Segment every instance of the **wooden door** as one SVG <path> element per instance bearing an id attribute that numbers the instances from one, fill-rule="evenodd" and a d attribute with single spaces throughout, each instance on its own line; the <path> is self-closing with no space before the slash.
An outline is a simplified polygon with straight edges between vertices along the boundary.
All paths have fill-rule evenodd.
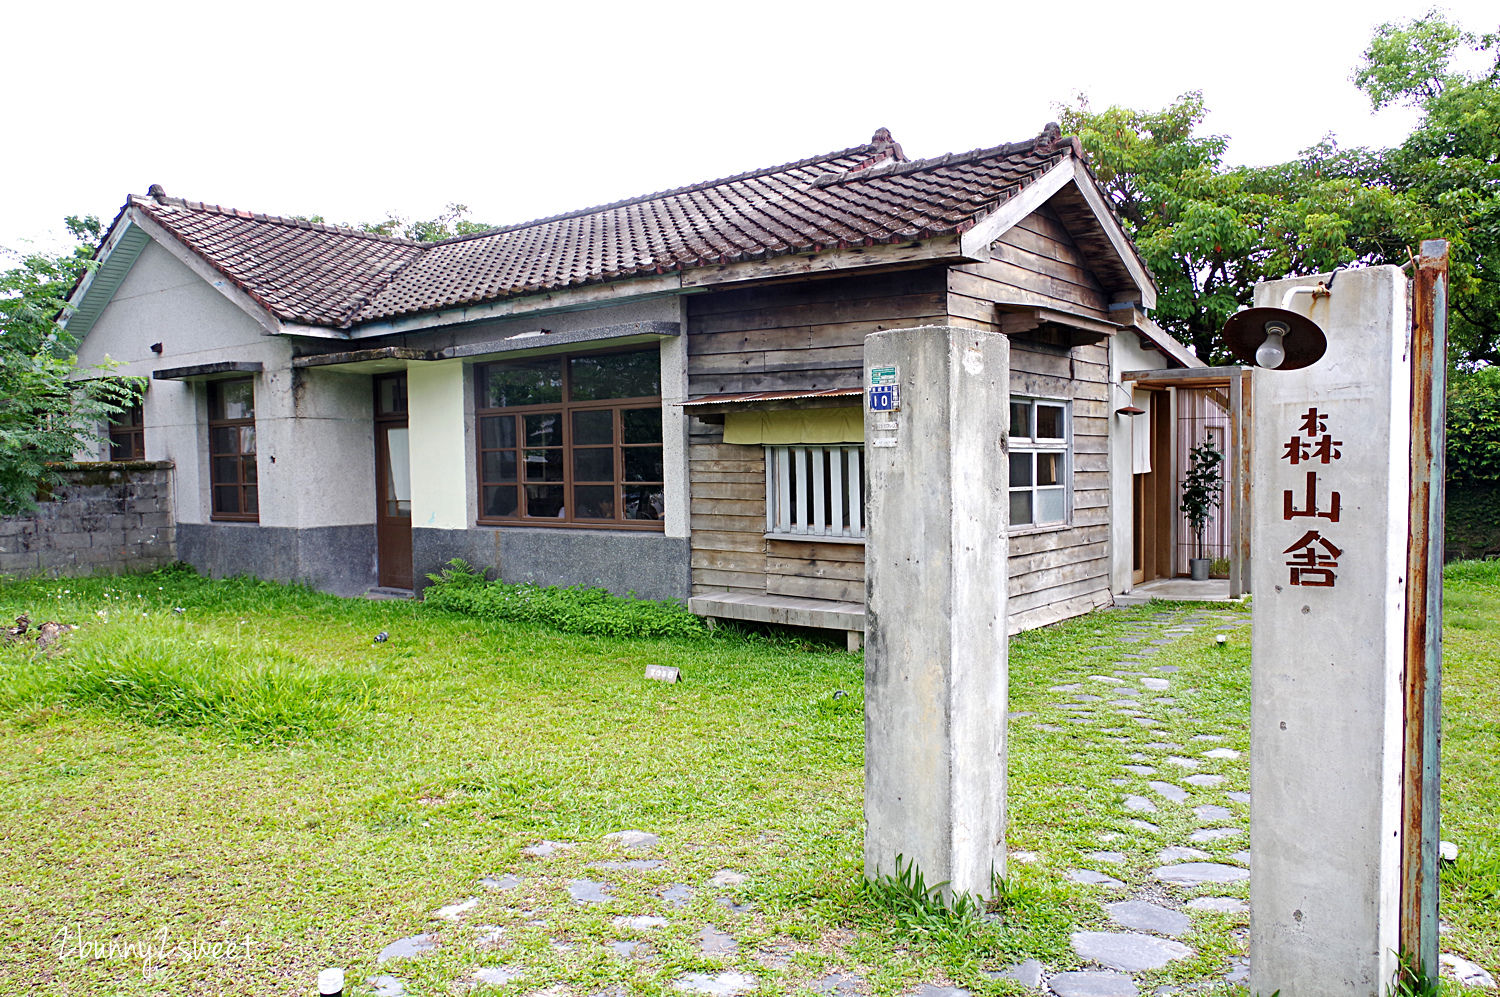
<path id="1" fill-rule="evenodd" d="M 1142 417 L 1150 434 L 1150 472 L 1132 475 L 1132 584 L 1138 584 L 1158 578 L 1173 576 L 1171 556 L 1171 524 L 1174 506 L 1174 481 L 1171 444 L 1172 408 L 1167 391 L 1153 391 L 1149 415 Z"/>
<path id="2" fill-rule="evenodd" d="M 375 398 L 376 492 L 376 514 L 378 582 L 381 587 L 408 589 L 413 586 L 410 490 L 411 481 L 407 415 L 406 374 L 378 375 L 374 380 Z"/>

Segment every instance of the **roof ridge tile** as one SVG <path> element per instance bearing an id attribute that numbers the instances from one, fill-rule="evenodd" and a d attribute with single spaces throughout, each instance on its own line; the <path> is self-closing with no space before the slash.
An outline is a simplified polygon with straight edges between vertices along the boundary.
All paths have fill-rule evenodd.
<path id="1" fill-rule="evenodd" d="M 661 190 L 547 216 L 436 241 L 427 245 L 444 245 L 521 230 L 535 226 L 562 221 L 680 195 L 702 191 L 728 184 L 808 167 L 868 152 L 876 148 L 872 143 L 865 144 L 768 167 L 761 168 L 683 186 Z"/>
<path id="2" fill-rule="evenodd" d="M 968 163 L 990 158 L 1009 157 L 1021 152 L 1033 150 L 1044 143 L 1044 136 L 1037 136 L 1028 140 L 991 147 L 974 149 L 966 152 L 952 152 L 934 157 L 901 161 L 888 160 L 867 168 L 821 177 L 813 181 L 813 186 L 822 188 L 884 177 L 903 176 L 947 166 Z M 1074 148 L 1065 142 L 1056 145 L 1044 155 L 1047 160 L 1057 157 Z"/>
<path id="3" fill-rule="evenodd" d="M 180 208 L 191 211 L 202 212 L 228 218 L 235 218 L 358 238 L 396 245 L 423 247 L 436 244 L 368 231 L 355 227 L 315 221 L 305 218 L 255 212 L 169 196 L 157 197 L 129 194 L 125 205 L 149 209 L 166 208 Z"/>

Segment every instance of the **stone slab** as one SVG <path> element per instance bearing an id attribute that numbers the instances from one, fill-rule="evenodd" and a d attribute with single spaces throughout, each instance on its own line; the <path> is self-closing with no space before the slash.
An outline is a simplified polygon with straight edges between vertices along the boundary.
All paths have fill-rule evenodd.
<path id="1" fill-rule="evenodd" d="M 450 921 L 457 921 L 465 914 L 477 907 L 480 901 L 478 897 L 470 897 L 465 900 L 441 907 L 433 913 L 432 918 Z"/>
<path id="2" fill-rule="evenodd" d="M 1147 783 L 1150 788 L 1169 801 L 1177 803 L 1185 802 L 1188 797 L 1187 792 L 1177 785 L 1161 781 L 1151 781 Z"/>
<path id="3" fill-rule="evenodd" d="M 1247 912 L 1249 908 L 1247 903 L 1243 899 L 1228 897 L 1197 897 L 1187 901 L 1185 906 L 1190 909 L 1209 912 L 1230 914 Z"/>
<path id="4" fill-rule="evenodd" d="M 595 904 L 612 902 L 615 898 L 608 891 L 607 884 L 587 879 L 575 879 L 569 882 L 568 890 L 570 897 L 574 902 L 582 904 Z"/>
<path id="5" fill-rule="evenodd" d="M 1212 828 L 1194 831 L 1189 836 L 1189 840 L 1195 843 L 1205 843 L 1232 837 L 1243 835 L 1244 831 L 1240 828 Z"/>
<path id="6" fill-rule="evenodd" d="M 810 982 L 808 986 L 813 992 L 831 997 L 854 997 L 860 993 L 864 983 L 863 978 L 849 974 L 833 973 Z"/>
<path id="7" fill-rule="evenodd" d="M 522 968 L 512 965 L 497 966 L 480 968 L 473 973 L 472 978 L 473 982 L 491 986 L 501 986 L 521 977 L 525 973 Z"/>
<path id="8" fill-rule="evenodd" d="M 668 922 L 666 918 L 648 915 L 622 915 L 613 918 L 612 923 L 615 927 L 635 931 L 653 930 L 665 927 Z"/>
<path id="9" fill-rule="evenodd" d="M 630 860 L 622 860 L 602 861 L 588 864 L 587 868 L 591 869 L 612 871 L 625 870 L 651 870 L 663 866 L 665 861 L 657 859 L 632 859 Z"/>
<path id="10" fill-rule="evenodd" d="M 374 997 L 402 997 L 406 994 L 404 981 L 388 974 L 384 974 L 368 978 L 367 983 L 372 989 Z"/>
<path id="11" fill-rule="evenodd" d="M 1057 997 L 1138 997 L 1139 991 L 1135 983 L 1129 976 L 1114 972 L 1076 971 L 1057 974 L 1048 980 L 1048 990 Z"/>
<path id="12" fill-rule="evenodd" d="M 687 904 L 695 893 L 694 889 L 686 884 L 670 884 L 660 892 L 660 896 L 666 901 L 675 906 L 682 906 Z"/>
<path id="13" fill-rule="evenodd" d="M 1141 972 L 1160 968 L 1172 961 L 1190 958 L 1194 951 L 1179 942 L 1137 932 L 1099 932 L 1085 931 L 1073 933 L 1070 937 L 1073 949 L 1080 959 L 1124 972 Z"/>
<path id="14" fill-rule="evenodd" d="M 523 856 L 534 858 L 545 858 L 575 848 L 575 843 L 553 841 L 544 839 L 536 844 L 524 847 L 520 850 Z"/>
<path id="15" fill-rule="evenodd" d="M 1109 917 L 1113 923 L 1132 930 L 1174 936 L 1187 932 L 1191 926 L 1191 921 L 1186 915 L 1155 904 L 1139 900 L 1131 900 L 1104 904 Z"/>
<path id="16" fill-rule="evenodd" d="M 1194 885 L 1206 883 L 1229 883 L 1249 880 L 1249 874 L 1246 869 L 1219 863 L 1205 862 L 1191 862 L 1158 867 L 1152 874 L 1161 881 L 1185 885 Z"/>
<path id="17" fill-rule="evenodd" d="M 424 933 L 400 939 L 385 946 L 377 956 L 377 964 L 393 959 L 409 958 L 423 955 L 436 949 L 438 944 L 436 935 Z"/>
<path id="18" fill-rule="evenodd" d="M 522 883 L 521 879 L 509 873 L 498 876 L 489 876 L 481 877 L 478 881 L 479 885 L 489 890 L 507 890 L 514 889 Z"/>
<path id="19" fill-rule="evenodd" d="M 1038 959 L 1028 959 L 1001 970 L 991 971 L 982 971 L 981 975 L 988 979 L 999 981 L 1011 981 L 1029 989 L 1037 989 L 1042 985 L 1044 974 L 1044 967 Z"/>
<path id="20" fill-rule="evenodd" d="M 739 944 L 734 938 L 711 925 L 705 925 L 698 934 L 697 942 L 699 951 L 704 955 L 713 956 L 728 956 L 737 953 L 739 949 Z"/>
<path id="21" fill-rule="evenodd" d="M 637 830 L 623 830 L 606 834 L 603 840 L 607 843 L 617 845 L 632 850 L 649 850 L 657 846 L 660 841 L 659 836 L 653 833 Z"/>
<path id="22" fill-rule="evenodd" d="M 1093 870 L 1079 869 L 1071 869 L 1066 871 L 1065 875 L 1070 881 L 1087 885 L 1097 885 L 1112 889 L 1124 888 L 1125 884 L 1121 881 L 1115 878 Z"/>
<path id="23" fill-rule="evenodd" d="M 1493 976 L 1481 966 L 1459 956 L 1443 952 L 1439 958 L 1441 971 L 1466 986 L 1482 989 L 1496 989 L 1496 982 Z"/>
<path id="24" fill-rule="evenodd" d="M 1171 846 L 1161 851 L 1158 856 L 1158 861 L 1164 864 L 1169 864 L 1187 861 L 1206 860 L 1210 858 L 1209 853 L 1196 848 L 1184 846 Z"/>
<path id="25" fill-rule="evenodd" d="M 675 989 L 686 992 L 704 994 L 710 997 L 736 997 L 754 990 L 757 985 L 756 978 L 747 974 L 733 971 L 728 971 L 717 974 L 687 973 L 674 980 L 672 985 Z"/>

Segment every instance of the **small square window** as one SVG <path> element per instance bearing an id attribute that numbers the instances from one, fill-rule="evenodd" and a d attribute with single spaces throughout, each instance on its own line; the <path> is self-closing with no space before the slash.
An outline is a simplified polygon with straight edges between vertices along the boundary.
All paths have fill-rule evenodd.
<path id="1" fill-rule="evenodd" d="M 1070 446 L 1067 403 L 1027 398 L 1012 398 L 1010 405 L 1010 421 L 1009 496 L 1010 528 L 1015 529 L 1066 524 L 1069 519 L 1070 466 Z"/>

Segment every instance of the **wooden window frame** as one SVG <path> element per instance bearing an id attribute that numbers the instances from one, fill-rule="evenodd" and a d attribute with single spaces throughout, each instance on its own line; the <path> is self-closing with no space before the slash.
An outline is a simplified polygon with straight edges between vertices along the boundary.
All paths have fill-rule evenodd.
<path id="1" fill-rule="evenodd" d="M 473 374 L 475 395 L 474 426 L 476 463 L 477 523 L 484 526 L 622 530 L 665 532 L 665 481 L 628 481 L 625 477 L 625 453 L 630 450 L 654 448 L 661 451 L 665 478 L 665 449 L 661 437 L 649 443 L 624 443 L 624 412 L 651 408 L 661 413 L 661 396 L 656 395 L 581 401 L 572 401 L 571 361 L 583 357 L 595 358 L 649 352 L 659 360 L 659 349 L 635 348 L 602 352 L 591 351 L 528 357 L 514 362 L 497 361 L 474 365 Z M 492 369 L 540 361 L 556 361 L 561 371 L 561 401 L 526 405 L 493 407 L 484 405 L 486 372 Z M 562 487 L 564 499 L 562 516 L 526 516 L 528 498 L 524 454 L 529 451 L 560 451 L 563 477 L 555 481 L 535 481 L 533 485 Z M 574 443 L 574 413 L 603 411 L 612 414 L 612 444 Z M 613 451 L 613 480 L 575 480 L 575 451 L 607 448 Z M 625 488 L 653 486 L 662 493 L 663 511 L 657 519 L 625 518 Z M 579 487 L 613 487 L 612 518 L 577 516 L 574 488 Z M 525 416 L 556 414 L 561 422 L 561 443 L 547 446 L 526 446 L 524 432 Z M 516 487 L 516 516 L 485 515 L 485 492 L 490 487 Z M 509 452 L 515 454 L 516 480 L 490 480 L 485 477 L 485 454 Z M 514 419 L 513 446 L 485 448 L 486 422 L 505 418 Z"/>
<path id="2" fill-rule="evenodd" d="M 864 502 L 867 492 L 863 444 L 790 445 L 766 445 L 766 538 L 864 544 L 866 529 Z"/>
<path id="3" fill-rule="evenodd" d="M 1030 493 L 1032 517 L 1029 522 L 1017 524 L 1008 519 L 1010 532 L 1017 533 L 1063 529 L 1071 526 L 1073 517 L 1073 455 L 1071 402 L 1066 399 L 1011 395 L 1011 405 L 1027 404 L 1027 436 L 1015 434 L 1012 415 L 1012 430 L 1009 440 L 1010 459 L 1024 455 L 1030 458 L 1030 483 L 1022 485 L 1009 484 L 1007 498 L 1021 492 Z M 1036 410 L 1038 405 L 1058 408 L 1061 412 L 1062 428 L 1060 437 L 1036 437 Z M 1036 522 L 1040 492 L 1058 490 L 1063 498 L 1063 518 Z M 1060 455 L 1059 482 L 1055 485 L 1037 484 L 1038 454 L 1056 454 Z"/>
<path id="4" fill-rule="evenodd" d="M 108 459 L 112 461 L 140 461 L 145 459 L 143 408 L 143 400 L 137 400 L 134 404 L 124 409 L 111 418 L 107 426 L 108 448 Z M 119 452 L 122 444 L 129 446 L 129 452 L 123 455 Z"/>
<path id="5" fill-rule="evenodd" d="M 247 456 L 253 462 L 257 451 L 245 451 L 238 446 L 242 436 L 236 431 L 236 449 L 232 451 L 215 451 L 214 444 L 217 429 L 255 429 L 255 389 L 254 378 L 236 378 L 208 382 L 208 445 L 209 457 L 210 521 L 259 523 L 258 472 L 253 481 L 247 481 L 244 471 Z M 235 383 L 248 383 L 251 391 L 251 413 L 249 418 L 235 419 L 214 419 L 215 395 L 227 385 Z M 246 498 L 252 494 L 255 498 L 255 512 L 222 512 L 219 507 L 219 491 L 220 487 L 237 487 L 239 491 L 239 508 L 244 509 L 247 505 Z M 235 481 L 219 480 L 216 474 L 216 458 L 239 458 L 235 465 L 237 470 Z"/>

